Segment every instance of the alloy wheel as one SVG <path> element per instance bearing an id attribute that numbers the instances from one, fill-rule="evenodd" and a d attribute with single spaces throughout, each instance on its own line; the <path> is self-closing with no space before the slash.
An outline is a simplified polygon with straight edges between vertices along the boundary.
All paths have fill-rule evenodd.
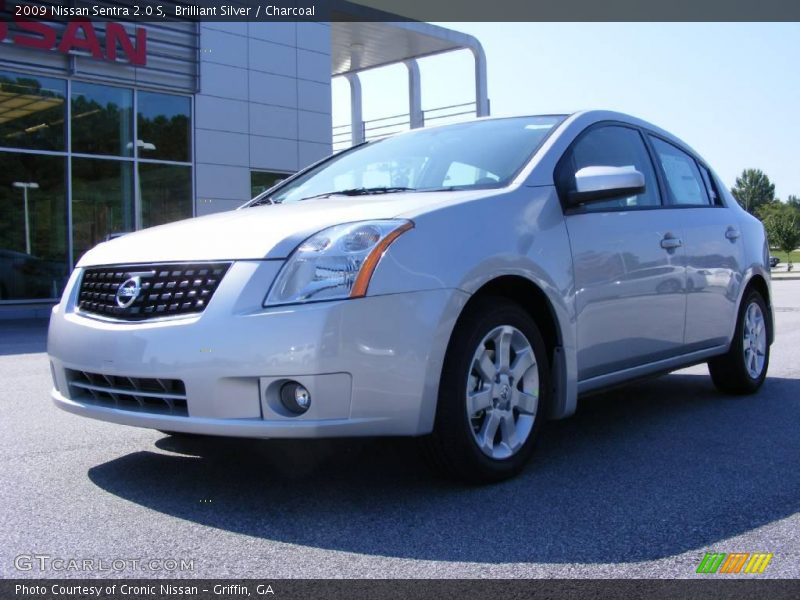
<path id="1" fill-rule="evenodd" d="M 746 310 L 743 334 L 743 345 L 745 365 L 747 372 L 752 379 L 757 379 L 761 374 L 764 368 L 767 342 L 767 334 L 764 316 L 760 306 L 755 302 L 751 302 Z"/>
<path id="2" fill-rule="evenodd" d="M 491 458 L 499 460 L 509 458 L 518 452 L 531 434 L 539 405 L 540 387 L 539 369 L 532 345 L 522 332 L 513 326 L 504 325 L 495 328 L 484 337 L 473 355 L 467 380 L 466 407 L 471 432 L 475 442 L 483 453 Z"/>

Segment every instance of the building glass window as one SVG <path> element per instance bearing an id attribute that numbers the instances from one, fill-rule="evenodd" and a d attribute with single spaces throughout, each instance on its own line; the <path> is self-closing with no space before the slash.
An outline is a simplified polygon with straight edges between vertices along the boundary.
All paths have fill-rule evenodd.
<path id="1" fill-rule="evenodd" d="M 65 188 L 65 157 L 0 151 L 0 300 L 56 299 L 62 293 L 68 274 L 66 201 Z"/>
<path id="2" fill-rule="evenodd" d="M 85 252 L 106 239 L 109 234 L 134 231 L 133 174 L 133 163 L 125 161 L 79 158 L 72 158 L 72 226 L 74 258 L 76 262 Z"/>
<path id="3" fill-rule="evenodd" d="M 147 163 L 139 163 L 139 179 L 142 220 L 142 227 L 149 227 L 192 217 L 192 168 L 188 166 Z"/>
<path id="4" fill-rule="evenodd" d="M 72 151 L 76 153 L 116 156 L 133 156 L 132 128 L 133 94 L 132 90 L 73 81 L 71 92 Z"/>
<path id="5" fill-rule="evenodd" d="M 32 75 L 0 71 L 0 147 L 7 147 L 56 151 L 63 151 L 65 147 L 65 110 L 66 82 L 62 80 Z"/>
<path id="6" fill-rule="evenodd" d="M 191 161 L 191 105 L 188 97 L 148 92 L 139 92 L 137 100 L 138 124 L 138 154 L 139 158 L 183 162 Z"/>
<path id="7" fill-rule="evenodd" d="M 70 271 L 84 253 L 110 236 L 193 216 L 193 189 L 191 97 L 181 96 L 0 70 L 0 302 L 53 300 L 61 296 Z"/>
<path id="8" fill-rule="evenodd" d="M 253 198 L 267 190 L 288 177 L 290 176 L 285 173 L 258 171 L 251 171 L 251 198 Z"/>

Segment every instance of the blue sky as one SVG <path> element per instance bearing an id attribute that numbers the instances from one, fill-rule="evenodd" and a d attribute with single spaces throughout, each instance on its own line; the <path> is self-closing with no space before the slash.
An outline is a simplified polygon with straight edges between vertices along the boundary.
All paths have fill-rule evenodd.
<path id="1" fill-rule="evenodd" d="M 659 23 L 440 23 L 447 27 L 469 33 L 480 39 L 487 56 L 492 115 L 529 114 L 597 108 L 617 110 L 639 116 L 676 134 L 706 158 L 729 187 L 743 168 L 762 168 L 776 185 L 776 194 L 783 200 L 790 194 L 800 195 L 800 23 L 761 24 Z M 472 56 L 467 52 L 420 60 L 424 109 L 474 100 Z M 367 72 L 362 78 L 365 120 L 408 112 L 405 68 L 401 66 Z M 349 121 L 348 84 L 337 79 L 334 84 L 334 124 Z"/>

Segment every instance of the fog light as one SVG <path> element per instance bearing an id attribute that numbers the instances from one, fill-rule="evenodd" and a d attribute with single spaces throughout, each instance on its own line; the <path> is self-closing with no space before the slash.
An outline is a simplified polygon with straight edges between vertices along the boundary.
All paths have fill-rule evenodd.
<path id="1" fill-rule="evenodd" d="M 306 412 L 310 406 L 311 402 L 310 392 L 303 386 L 296 382 L 287 382 L 281 387 L 280 394 L 281 402 L 286 409 L 295 414 L 302 414 Z"/>

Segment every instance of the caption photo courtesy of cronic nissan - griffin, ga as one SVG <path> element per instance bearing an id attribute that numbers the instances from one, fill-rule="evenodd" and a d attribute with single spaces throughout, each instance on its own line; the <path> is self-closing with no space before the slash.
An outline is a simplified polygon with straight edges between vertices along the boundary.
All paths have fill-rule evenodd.
<path id="1" fill-rule="evenodd" d="M 258 438 L 312 438 L 369 436 L 417 436 L 433 466 L 443 474 L 476 483 L 508 479 L 525 467 L 544 422 L 574 414 L 578 396 L 703 362 L 722 394 L 754 394 L 765 380 L 774 333 L 768 247 L 762 223 L 743 210 L 708 163 L 681 140 L 650 123 L 618 112 L 589 112 L 483 119 L 416 130 L 364 143 L 321 160 L 271 187 L 237 210 L 153 227 L 98 244 L 82 256 L 51 316 L 48 339 L 54 401 L 61 409 L 87 417 L 173 433 Z"/>

